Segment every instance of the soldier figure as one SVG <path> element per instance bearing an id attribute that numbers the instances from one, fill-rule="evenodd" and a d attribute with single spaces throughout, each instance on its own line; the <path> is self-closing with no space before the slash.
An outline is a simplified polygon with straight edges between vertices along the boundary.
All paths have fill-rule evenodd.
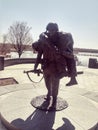
<path id="1" fill-rule="evenodd" d="M 59 32 L 58 25 L 55 23 L 49 23 L 46 28 L 46 32 L 45 32 L 48 37 L 48 38 L 52 44 L 58 48 L 60 54 L 66 57 L 67 68 L 68 72 L 68 76 L 70 77 L 70 81 L 65 85 L 68 86 L 69 86 L 77 84 L 76 78 L 77 74 L 76 69 L 76 62 L 74 58 L 73 51 L 73 44 L 74 44 L 72 36 L 70 33 Z"/>
<path id="2" fill-rule="evenodd" d="M 45 81 L 46 87 L 48 91 L 46 99 L 48 101 L 50 101 L 50 96 L 54 97 L 53 98 L 52 108 L 54 109 L 56 105 L 56 102 L 58 93 L 60 77 L 60 74 L 66 73 L 66 67 L 67 65 L 68 72 L 68 76 L 72 78 L 71 79 L 69 83 L 66 85 L 68 86 L 72 85 L 77 84 L 76 77 L 75 79 L 76 73 L 76 69 L 74 57 L 73 52 L 73 41 L 72 37 L 70 33 L 65 33 L 59 32 L 58 27 L 59 26 L 55 23 L 49 23 L 46 28 L 46 32 L 42 33 L 41 34 L 38 41 L 32 44 L 33 49 L 35 49 L 38 53 L 36 61 L 34 68 L 34 70 L 36 70 L 38 66 L 39 63 L 43 64 L 42 65 L 43 73 Z M 42 58 L 43 56 L 43 60 Z"/>

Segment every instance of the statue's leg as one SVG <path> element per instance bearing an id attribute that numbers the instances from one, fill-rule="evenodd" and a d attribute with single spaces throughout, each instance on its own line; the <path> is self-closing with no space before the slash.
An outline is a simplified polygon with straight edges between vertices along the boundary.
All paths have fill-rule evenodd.
<path id="1" fill-rule="evenodd" d="M 46 87 L 48 92 L 47 91 L 47 95 L 46 100 L 50 100 L 51 92 L 51 76 L 47 74 L 44 73 L 44 78 Z"/>
<path id="2" fill-rule="evenodd" d="M 60 82 L 59 78 L 58 78 L 55 76 L 53 76 L 52 79 L 52 91 L 53 101 L 52 105 L 55 106 L 56 104 L 57 97 L 59 88 L 59 82 Z"/>

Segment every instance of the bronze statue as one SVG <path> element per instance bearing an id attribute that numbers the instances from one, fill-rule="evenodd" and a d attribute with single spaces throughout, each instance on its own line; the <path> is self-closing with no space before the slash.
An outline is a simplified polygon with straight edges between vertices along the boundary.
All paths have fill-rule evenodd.
<path id="1" fill-rule="evenodd" d="M 59 53 L 57 48 L 53 46 L 54 45 L 50 43 L 52 42 L 49 42 L 47 38 L 43 38 L 45 39 L 40 39 L 36 42 L 32 44 L 33 49 L 35 49 L 38 53 L 37 58 L 34 68 L 35 72 L 36 71 L 38 64 L 41 63 L 44 77 L 45 82 L 46 86 L 46 87 L 48 91 L 46 98 L 46 101 L 50 101 L 50 97 L 52 96 L 53 98 L 52 107 L 55 108 L 58 92 L 59 86 L 59 82 L 61 77 L 65 75 L 67 75 L 66 66 L 66 61 L 64 56 L 60 55 L 60 53 Z"/>
<path id="2" fill-rule="evenodd" d="M 49 23 L 46 28 L 46 32 L 41 33 L 41 34 L 38 41 L 32 44 L 33 49 L 37 51 L 38 53 L 36 61 L 34 68 L 35 72 L 36 71 L 39 63 L 41 63 L 46 87 L 48 91 L 46 98 L 46 101 L 50 101 L 50 98 L 52 95 L 53 99 L 52 105 L 53 109 L 55 107 L 58 93 L 60 78 L 64 76 L 68 76 L 72 78 L 71 79 L 67 86 L 71 86 L 72 85 L 77 84 L 76 78 L 75 78 L 77 74 L 76 70 L 76 66 L 73 53 L 73 42 L 72 35 L 69 33 L 67 33 L 59 32 L 58 27 L 59 26 L 55 23 Z M 43 56 L 43 60 L 42 58 Z"/>

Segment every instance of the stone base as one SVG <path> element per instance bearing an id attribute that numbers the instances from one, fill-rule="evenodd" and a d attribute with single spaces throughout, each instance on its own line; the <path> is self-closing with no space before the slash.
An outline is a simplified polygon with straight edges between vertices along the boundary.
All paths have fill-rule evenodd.
<path id="1" fill-rule="evenodd" d="M 44 95 L 40 95 L 42 96 L 38 96 L 32 99 L 31 104 L 32 106 L 38 109 L 45 111 L 60 111 L 68 107 L 68 103 L 63 99 L 59 97 L 58 96 L 56 104 L 55 109 L 53 106 L 52 108 L 52 96 L 50 101 L 47 101 L 45 100 L 46 96 Z"/>

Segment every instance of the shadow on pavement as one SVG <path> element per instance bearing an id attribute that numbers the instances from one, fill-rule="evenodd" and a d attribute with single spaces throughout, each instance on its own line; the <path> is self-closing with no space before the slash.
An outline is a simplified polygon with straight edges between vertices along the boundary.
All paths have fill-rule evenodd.
<path id="1" fill-rule="evenodd" d="M 37 109 L 24 121 L 25 120 L 18 118 L 20 119 L 16 119 L 11 122 L 11 124 L 22 130 L 53 130 L 52 128 L 55 121 L 55 111 L 51 112 L 46 111 L 42 111 Z M 55 130 L 75 130 L 75 128 L 67 118 L 63 118 L 64 124 Z"/>
<path id="2" fill-rule="evenodd" d="M 55 121 L 55 112 L 53 111 L 54 112 L 42 111 L 37 109 L 24 121 L 25 120 L 18 118 L 20 119 L 16 119 L 11 122 L 11 124 L 12 124 L 18 128 L 19 128 L 23 130 L 52 130 L 53 125 Z"/>
<path id="3" fill-rule="evenodd" d="M 64 124 L 55 130 L 75 130 L 75 128 L 67 118 L 63 118 Z"/>

